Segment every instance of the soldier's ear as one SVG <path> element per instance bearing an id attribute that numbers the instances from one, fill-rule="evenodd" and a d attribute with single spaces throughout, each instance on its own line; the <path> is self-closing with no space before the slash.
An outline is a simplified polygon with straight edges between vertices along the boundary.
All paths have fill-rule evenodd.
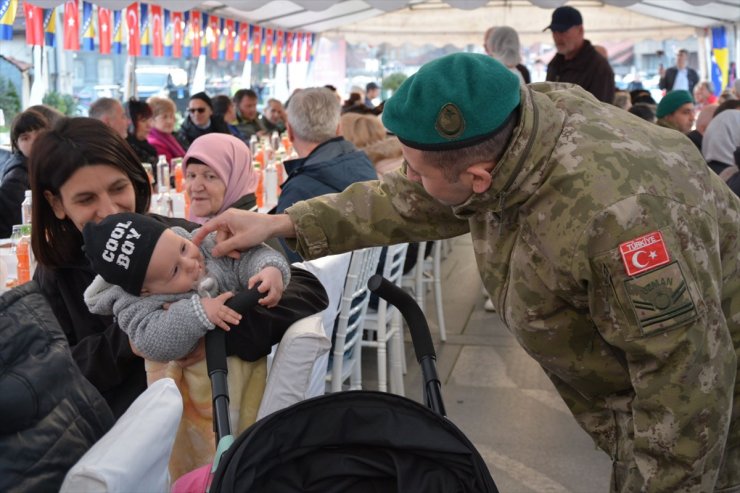
<path id="1" fill-rule="evenodd" d="M 492 182 L 491 171 L 494 166 L 490 163 L 477 163 L 470 166 L 466 171 L 472 178 L 472 189 L 474 193 L 485 193 L 491 186 Z"/>

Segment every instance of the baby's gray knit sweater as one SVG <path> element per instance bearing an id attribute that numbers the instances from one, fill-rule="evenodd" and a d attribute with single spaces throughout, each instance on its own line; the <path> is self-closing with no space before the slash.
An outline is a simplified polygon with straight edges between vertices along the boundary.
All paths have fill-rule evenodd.
<path id="1" fill-rule="evenodd" d="M 92 313 L 115 316 L 120 328 L 126 332 L 133 344 L 145 358 L 156 361 L 168 361 L 181 358 L 190 353 L 207 331 L 215 327 L 207 318 L 198 294 L 195 290 L 183 293 L 150 295 L 143 297 L 131 295 L 118 286 L 110 284 L 98 275 L 84 293 L 85 302 Z M 282 272 L 284 287 L 288 284 L 290 277 L 290 267 L 282 255 L 265 245 L 254 247 L 243 253 L 238 260 L 227 257 L 214 258 L 210 253 L 215 244 L 215 232 L 206 237 L 200 247 L 205 259 L 206 272 L 216 281 L 216 285 L 208 294 L 214 296 L 227 291 L 237 292 L 245 289 L 249 278 L 268 266 L 276 267 Z M 173 232 L 190 240 L 193 235 L 180 227 L 172 227 Z M 172 303 L 167 310 L 163 309 L 163 303 Z"/>

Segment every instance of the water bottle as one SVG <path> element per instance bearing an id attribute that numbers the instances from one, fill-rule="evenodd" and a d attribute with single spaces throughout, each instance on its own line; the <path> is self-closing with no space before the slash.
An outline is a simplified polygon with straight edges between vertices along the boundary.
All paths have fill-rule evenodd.
<path id="1" fill-rule="evenodd" d="M 264 182 L 264 189 L 265 197 L 264 204 L 266 207 L 271 208 L 277 204 L 278 198 L 278 189 L 279 185 L 278 180 L 278 172 L 274 161 L 269 161 L 265 169 Z"/>
<path id="2" fill-rule="evenodd" d="M 158 186 L 158 192 L 154 200 L 154 212 L 163 216 L 170 217 L 174 217 L 173 202 L 170 192 L 170 179 L 169 166 L 164 155 L 160 155 L 157 168 L 158 174 L 157 180 Z"/>
<path id="3" fill-rule="evenodd" d="M 31 224 L 32 218 L 32 190 L 25 190 L 25 197 L 21 205 L 22 219 L 22 224 Z"/>

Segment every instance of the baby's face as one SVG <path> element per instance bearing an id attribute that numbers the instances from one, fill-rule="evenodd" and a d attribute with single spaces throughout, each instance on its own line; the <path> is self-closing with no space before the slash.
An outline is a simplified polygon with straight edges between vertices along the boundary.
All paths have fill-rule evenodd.
<path id="1" fill-rule="evenodd" d="M 141 294 L 159 294 L 182 293 L 195 289 L 196 283 L 205 273 L 204 259 L 199 248 L 189 240 L 178 235 L 171 230 L 166 230 L 160 237 L 154 248 L 146 274 Z"/>

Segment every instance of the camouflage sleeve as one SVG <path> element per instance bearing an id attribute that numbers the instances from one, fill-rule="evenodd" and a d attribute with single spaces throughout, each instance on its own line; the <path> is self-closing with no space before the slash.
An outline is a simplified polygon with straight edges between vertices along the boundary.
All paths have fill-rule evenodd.
<path id="1" fill-rule="evenodd" d="M 455 216 L 451 208 L 436 201 L 427 194 L 419 184 L 409 181 L 405 176 L 405 168 L 386 174 L 382 181 L 357 182 L 341 193 L 325 195 L 306 201 L 299 202 L 285 210 L 296 226 L 297 238 L 289 241 L 290 247 L 296 249 L 304 259 L 309 259 L 349 251 L 365 247 L 454 237 L 469 232 L 468 221 Z"/>
<path id="2" fill-rule="evenodd" d="M 705 226 L 714 222 L 704 210 L 653 197 L 646 196 L 633 202 L 615 205 L 605 219 L 599 221 L 593 236 L 585 241 L 583 257 L 590 258 L 589 265 L 580 266 L 592 273 L 589 285 L 590 313 L 599 333 L 612 348 L 604 357 L 616 359 L 623 366 L 626 376 L 618 406 L 607 402 L 614 415 L 613 458 L 616 491 L 714 491 L 731 420 L 737 361 L 730 331 L 722 309 L 722 263 L 719 250 L 721 231 Z"/>

